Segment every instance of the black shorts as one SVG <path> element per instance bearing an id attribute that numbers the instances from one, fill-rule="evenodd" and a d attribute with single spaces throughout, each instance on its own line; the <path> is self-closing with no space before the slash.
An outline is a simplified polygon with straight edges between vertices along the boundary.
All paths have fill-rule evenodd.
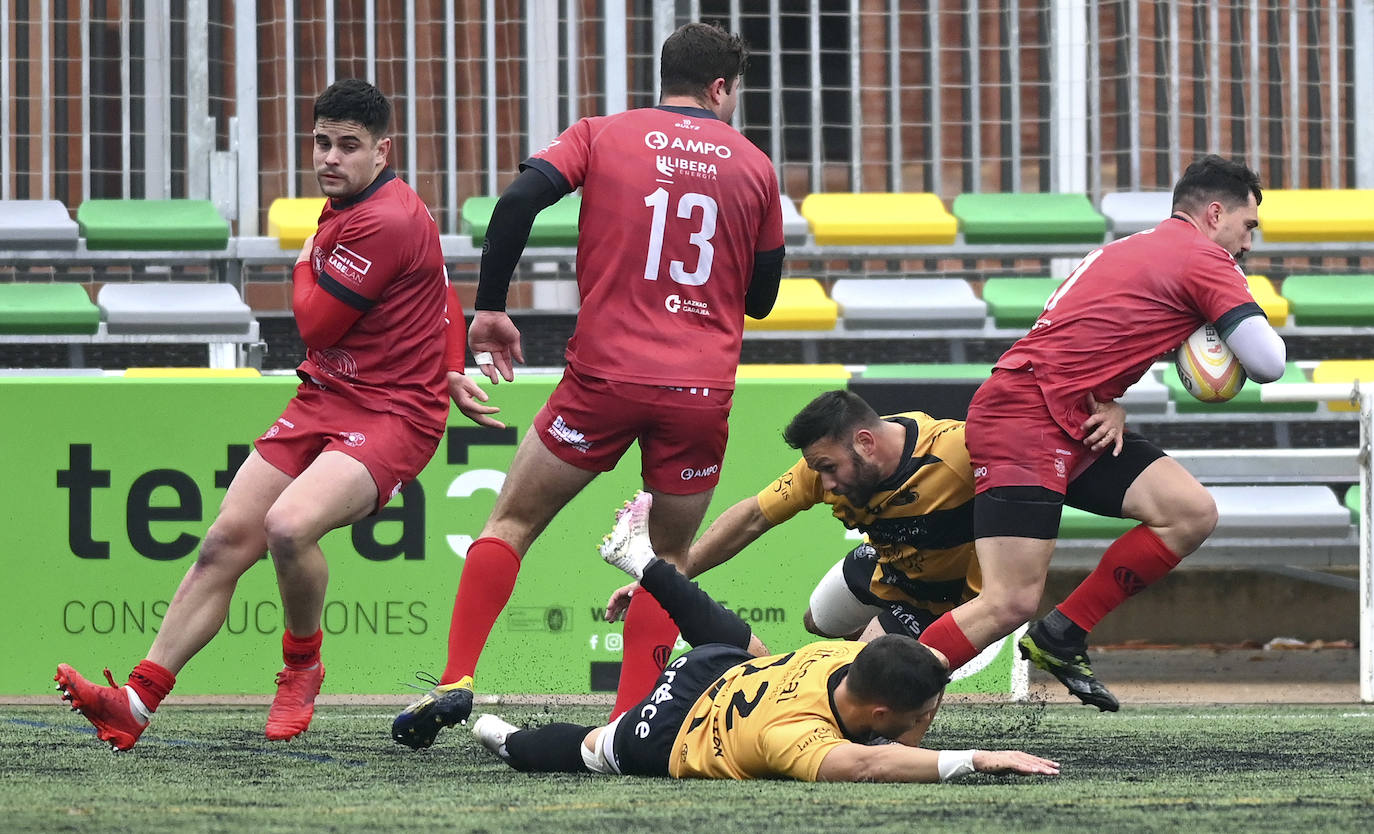
<path id="1" fill-rule="evenodd" d="M 1124 445 L 1120 456 L 1104 453 L 1069 484 L 1063 496 L 1042 486 L 995 487 L 976 495 L 974 503 L 974 537 L 1010 536 L 1048 539 L 1057 538 L 1062 509 L 1065 504 L 1104 517 L 1121 518 L 1125 493 L 1144 470 L 1155 461 L 1167 455 L 1156 444 L 1129 430 L 1123 434 Z"/>
<path id="2" fill-rule="evenodd" d="M 907 603 L 881 598 L 872 591 L 873 576 L 878 564 L 878 555 L 872 545 L 866 542 L 854 548 L 844 557 L 842 570 L 846 585 L 859 602 L 882 609 L 878 616 L 879 622 L 886 633 L 907 634 L 916 638 L 941 615 L 920 605 L 918 601 L 943 602 L 957 605 L 963 600 L 967 587 L 966 580 L 928 581 L 914 579 L 887 564 L 881 566 L 883 574 L 881 581 L 896 588 L 911 599 Z"/>
<path id="3" fill-rule="evenodd" d="M 706 644 L 692 649 L 669 664 L 648 696 L 624 714 L 617 725 L 612 749 L 621 773 L 625 775 L 667 776 L 673 743 L 695 703 L 729 669 L 754 657 L 744 649 L 724 644 Z"/>

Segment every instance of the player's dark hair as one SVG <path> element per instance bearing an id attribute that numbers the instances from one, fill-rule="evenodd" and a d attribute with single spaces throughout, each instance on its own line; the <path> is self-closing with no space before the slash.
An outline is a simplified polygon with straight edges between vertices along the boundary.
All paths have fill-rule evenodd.
<path id="1" fill-rule="evenodd" d="M 1218 201 L 1230 208 L 1246 203 L 1249 195 L 1253 193 L 1257 205 L 1262 201 L 1262 195 L 1258 174 L 1242 163 L 1229 160 L 1210 153 L 1198 159 L 1189 165 L 1175 187 L 1173 195 L 1173 208 L 1188 211 L 1201 211 L 1209 202 Z"/>
<path id="2" fill-rule="evenodd" d="M 390 123 L 392 110 L 388 100 L 373 84 L 357 79 L 343 79 L 332 84 L 314 101 L 313 120 L 353 121 L 361 124 L 375 140 L 381 139 L 386 133 Z"/>
<path id="3" fill-rule="evenodd" d="M 784 440 L 791 448 L 801 450 L 822 439 L 831 439 L 847 441 L 858 428 L 876 428 L 880 423 L 880 417 L 861 397 L 846 390 L 834 390 L 822 394 L 815 398 L 792 419 L 783 431 Z"/>
<path id="4" fill-rule="evenodd" d="M 859 652 L 850 666 L 846 679 L 848 689 L 855 698 L 866 703 L 882 705 L 901 712 L 920 708 L 941 691 L 949 681 L 949 675 L 944 666 L 929 649 L 908 635 L 888 634 L 875 639 Z"/>
<path id="5" fill-rule="evenodd" d="M 666 39 L 662 47 L 660 65 L 661 94 L 665 96 L 701 96 L 704 90 L 717 78 L 724 78 L 727 92 L 731 90 L 747 66 L 749 53 L 747 45 L 740 36 L 731 34 L 716 24 L 695 22 L 683 25 Z"/>

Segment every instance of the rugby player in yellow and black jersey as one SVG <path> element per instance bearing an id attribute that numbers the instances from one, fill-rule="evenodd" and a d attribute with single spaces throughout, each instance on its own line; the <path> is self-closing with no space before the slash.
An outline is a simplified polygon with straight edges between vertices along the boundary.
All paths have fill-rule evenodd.
<path id="1" fill-rule="evenodd" d="M 806 781 L 937 782 L 979 771 L 1056 775 L 1058 763 L 1020 751 L 936 751 L 919 747 L 949 679 L 943 659 L 908 635 L 884 635 L 871 642 L 817 642 L 786 654 L 758 657 L 765 651 L 747 625 L 652 552 L 646 527 L 651 496 L 641 492 L 622 512 L 601 550 L 606 560 L 630 573 L 668 612 L 693 648 L 670 664 L 648 696 L 609 724 L 597 728 L 561 722 L 523 731 L 493 715 L 482 715 L 472 727 L 482 744 L 513 767 L 524 772 L 571 772 L 723 779 L 790 778 Z M 896 742 L 869 745 L 879 736 Z"/>
<path id="2" fill-rule="evenodd" d="M 690 578 L 730 559 L 769 530 L 817 504 L 830 504 L 834 516 L 849 529 L 861 531 L 866 540 L 835 564 L 814 590 L 804 622 L 809 632 L 822 636 L 856 638 L 876 615 L 882 631 L 918 637 L 927 624 L 980 592 L 980 576 L 973 543 L 973 475 L 964 441 L 964 423 L 915 411 L 880 418 L 860 396 L 838 389 L 820 395 L 795 416 L 783 432 L 787 444 L 803 453 L 802 459 L 757 494 L 734 505 L 713 522 L 692 547 L 681 570 Z M 608 602 L 607 619 L 618 618 L 635 586 L 619 589 Z"/>

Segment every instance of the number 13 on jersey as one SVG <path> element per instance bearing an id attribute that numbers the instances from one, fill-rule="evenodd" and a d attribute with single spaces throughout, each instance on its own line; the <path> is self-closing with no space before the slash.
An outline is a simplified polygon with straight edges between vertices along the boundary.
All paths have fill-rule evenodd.
<path id="1" fill-rule="evenodd" d="M 710 240 L 715 234 L 718 206 L 711 196 L 689 191 L 678 199 L 675 211 L 679 219 L 690 220 L 699 215 L 697 230 L 691 233 L 687 242 L 697 249 L 696 268 L 688 272 L 684 260 L 672 259 L 669 263 L 669 275 L 675 283 L 690 286 L 702 286 L 709 280 L 715 250 Z M 644 276 L 645 280 L 658 280 L 668 212 L 671 199 L 669 192 L 660 187 L 644 198 L 644 204 L 653 211 Z"/>

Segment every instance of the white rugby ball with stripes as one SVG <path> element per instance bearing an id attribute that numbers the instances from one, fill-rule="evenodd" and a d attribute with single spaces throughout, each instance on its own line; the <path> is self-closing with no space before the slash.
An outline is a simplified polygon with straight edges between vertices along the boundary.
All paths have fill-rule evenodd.
<path id="1" fill-rule="evenodd" d="M 1222 339 L 1213 324 L 1207 323 L 1198 328 L 1178 348 L 1176 356 L 1176 367 L 1180 380 L 1187 391 L 1198 400 L 1211 403 L 1224 402 L 1233 398 L 1242 388 L 1247 378 L 1242 365 Z"/>

